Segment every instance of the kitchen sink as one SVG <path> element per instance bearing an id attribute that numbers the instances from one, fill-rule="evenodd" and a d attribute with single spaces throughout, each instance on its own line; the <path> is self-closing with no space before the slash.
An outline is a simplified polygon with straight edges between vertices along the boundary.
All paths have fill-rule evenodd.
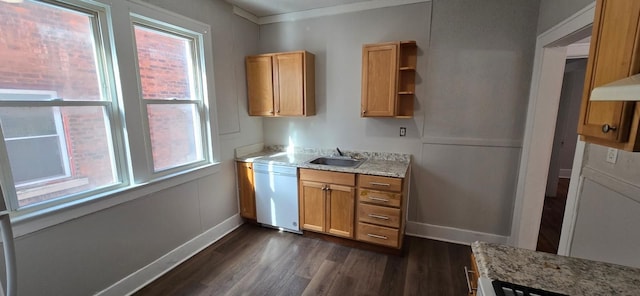
<path id="1" fill-rule="evenodd" d="M 365 161 L 365 159 L 354 159 L 346 157 L 319 157 L 308 162 L 312 164 L 325 165 L 334 166 L 347 167 L 351 167 L 355 168 Z"/>

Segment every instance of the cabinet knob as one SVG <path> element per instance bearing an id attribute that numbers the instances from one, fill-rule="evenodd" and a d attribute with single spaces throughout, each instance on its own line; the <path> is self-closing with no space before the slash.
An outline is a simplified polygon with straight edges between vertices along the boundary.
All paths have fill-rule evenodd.
<path id="1" fill-rule="evenodd" d="M 610 126 L 609 124 L 605 124 L 603 125 L 602 126 L 602 132 L 604 133 L 608 133 L 610 131 L 614 131 L 618 128 L 614 126 Z"/>
<path id="2" fill-rule="evenodd" d="M 362 115 L 365 115 L 366 114 L 366 110 L 363 109 L 362 111 Z"/>

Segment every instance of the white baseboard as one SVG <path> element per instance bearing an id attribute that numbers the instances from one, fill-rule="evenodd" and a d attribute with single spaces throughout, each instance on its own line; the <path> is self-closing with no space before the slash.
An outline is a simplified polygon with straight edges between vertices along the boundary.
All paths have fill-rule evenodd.
<path id="1" fill-rule="evenodd" d="M 502 236 L 494 234 L 479 232 L 456 228 L 428 224 L 424 223 L 407 221 L 405 233 L 407 235 L 431 239 L 448 242 L 469 245 L 475 241 L 481 241 L 502 244 L 506 244 L 508 240 L 508 236 Z"/>
<path id="2" fill-rule="evenodd" d="M 121 295 L 130 295 L 137 291 L 177 266 L 220 239 L 243 224 L 242 218 L 237 214 L 219 224 L 173 250 L 146 266 L 119 281 L 107 288 L 95 294 L 100 296 Z"/>
<path id="3" fill-rule="evenodd" d="M 571 175 L 572 169 L 560 169 L 559 172 L 559 178 L 570 179 L 571 177 Z"/>

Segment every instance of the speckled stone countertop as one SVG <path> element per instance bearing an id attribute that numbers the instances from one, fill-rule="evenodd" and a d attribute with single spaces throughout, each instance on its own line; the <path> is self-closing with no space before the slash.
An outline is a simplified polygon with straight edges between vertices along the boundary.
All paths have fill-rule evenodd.
<path id="1" fill-rule="evenodd" d="M 237 156 L 236 160 L 241 161 L 259 163 L 269 163 L 321 170 L 373 175 L 391 177 L 405 178 L 410 164 L 410 155 L 404 154 L 376 152 L 344 151 L 344 154 L 357 159 L 366 158 L 364 162 L 355 168 L 313 164 L 309 163 L 313 159 L 324 156 L 331 156 L 335 154 L 335 150 L 321 149 L 297 149 L 287 152 L 285 147 L 279 146 L 271 146 L 260 152 L 252 153 L 247 155 Z"/>
<path id="2" fill-rule="evenodd" d="M 606 295 L 640 295 L 640 269 L 601 262 L 556 255 L 483 242 L 475 242 L 471 245 L 478 267 L 480 276 L 495 280 L 499 280 L 533 288 L 569 295 L 599 296 Z"/>

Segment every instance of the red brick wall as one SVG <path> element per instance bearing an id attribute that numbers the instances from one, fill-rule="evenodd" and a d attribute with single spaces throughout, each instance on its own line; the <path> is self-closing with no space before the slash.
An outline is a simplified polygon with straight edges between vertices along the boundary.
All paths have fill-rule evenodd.
<path id="1" fill-rule="evenodd" d="M 188 76 L 188 56 L 192 54 L 187 50 L 188 42 L 184 39 L 166 35 L 137 27 L 135 33 L 143 97 L 145 99 L 169 99 L 173 98 L 184 99 L 190 98 L 190 84 Z M 154 165 L 156 170 L 175 166 L 195 160 L 195 147 L 193 143 L 192 113 L 186 106 L 166 105 L 152 105 L 148 110 Z"/>

